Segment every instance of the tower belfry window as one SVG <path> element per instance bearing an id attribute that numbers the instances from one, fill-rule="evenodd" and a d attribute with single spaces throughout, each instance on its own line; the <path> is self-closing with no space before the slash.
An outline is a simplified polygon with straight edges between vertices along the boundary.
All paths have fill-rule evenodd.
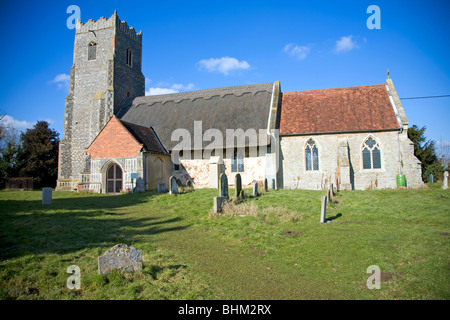
<path id="1" fill-rule="evenodd" d="M 88 60 L 95 60 L 96 58 L 96 54 L 97 44 L 94 42 L 90 42 L 88 46 Z"/>
<path id="2" fill-rule="evenodd" d="M 130 48 L 129 47 L 126 51 L 126 63 L 128 66 L 132 66 L 132 52 Z"/>

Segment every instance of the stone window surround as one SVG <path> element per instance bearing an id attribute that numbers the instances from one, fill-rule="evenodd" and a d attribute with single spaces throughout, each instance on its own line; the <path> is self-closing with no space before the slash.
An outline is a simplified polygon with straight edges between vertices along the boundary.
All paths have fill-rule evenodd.
<path id="1" fill-rule="evenodd" d="M 97 52 L 97 48 L 98 44 L 94 41 L 90 41 L 88 45 L 88 51 L 87 58 L 88 56 L 88 61 L 92 61 L 96 60 Z M 93 50 L 93 53 L 90 51 Z"/>
<path id="2" fill-rule="evenodd" d="M 380 143 L 380 139 L 376 138 L 373 134 L 368 134 L 362 141 L 362 142 L 359 149 L 360 155 L 360 168 L 359 172 L 362 173 L 369 173 L 373 172 L 374 173 L 378 173 L 385 172 L 384 160 L 384 156 L 383 148 L 384 150 L 382 143 Z M 370 138 L 372 138 L 378 145 L 378 147 L 380 151 L 380 162 L 381 168 L 377 169 L 372 168 L 370 169 L 364 169 L 363 166 L 363 159 L 362 152 L 365 147 L 365 142 Z M 373 165 L 373 157 L 372 160 L 372 167 Z M 372 157 L 372 152 L 371 155 Z"/>
<path id="3" fill-rule="evenodd" d="M 303 165 L 303 173 L 306 174 L 321 174 L 322 172 L 322 167 L 324 167 L 320 165 L 320 157 L 321 151 L 320 153 L 321 148 L 319 143 L 317 139 L 315 139 L 311 136 L 310 136 L 306 138 L 306 139 L 303 146 L 303 153 L 302 155 L 304 167 Z M 313 140 L 319 152 L 318 158 L 319 160 L 319 169 L 317 170 L 307 170 L 306 159 L 306 149 L 310 140 Z"/>

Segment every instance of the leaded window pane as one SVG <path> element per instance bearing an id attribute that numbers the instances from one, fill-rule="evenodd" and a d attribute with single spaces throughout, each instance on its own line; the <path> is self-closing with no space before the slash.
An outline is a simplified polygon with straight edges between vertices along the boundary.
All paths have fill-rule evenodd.
<path id="1" fill-rule="evenodd" d="M 374 139 L 370 138 L 366 141 L 366 143 L 365 144 L 371 149 L 375 146 L 376 142 Z"/>
<path id="2" fill-rule="evenodd" d="M 237 172 L 237 155 L 235 151 L 232 161 L 232 172 Z"/>
<path id="3" fill-rule="evenodd" d="M 238 159 L 238 172 L 244 172 L 244 157 L 242 153 L 240 153 Z"/>
<path id="4" fill-rule="evenodd" d="M 319 170 L 319 162 L 318 149 L 314 144 L 313 151 L 313 170 Z"/>
<path id="5" fill-rule="evenodd" d="M 377 146 L 372 150 L 373 168 L 374 169 L 381 169 L 381 156 L 380 151 Z"/>
<path id="6" fill-rule="evenodd" d="M 363 161 L 363 169 L 370 169 L 372 168 L 371 161 L 371 151 L 366 148 L 362 151 Z"/>
<path id="7" fill-rule="evenodd" d="M 307 146 L 305 150 L 306 164 L 306 170 L 308 171 L 312 170 L 312 165 L 311 150 L 309 146 Z"/>

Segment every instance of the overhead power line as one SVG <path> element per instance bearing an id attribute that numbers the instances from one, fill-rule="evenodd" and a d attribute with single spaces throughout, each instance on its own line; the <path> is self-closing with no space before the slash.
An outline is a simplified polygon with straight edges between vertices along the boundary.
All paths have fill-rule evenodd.
<path id="1" fill-rule="evenodd" d="M 433 98 L 437 98 L 450 97 L 450 95 L 441 95 L 437 96 L 428 96 L 418 97 L 414 97 L 400 98 L 401 100 L 412 99 L 420 99 Z"/>

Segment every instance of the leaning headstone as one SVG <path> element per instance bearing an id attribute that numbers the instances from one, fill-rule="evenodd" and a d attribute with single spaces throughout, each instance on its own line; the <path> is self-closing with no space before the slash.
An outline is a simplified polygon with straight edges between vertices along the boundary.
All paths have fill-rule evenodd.
<path id="1" fill-rule="evenodd" d="M 336 194 L 335 188 L 333 183 L 331 183 L 331 188 L 332 196 L 335 196 Z"/>
<path id="2" fill-rule="evenodd" d="M 264 180 L 264 191 L 267 192 L 268 190 L 268 182 L 266 177 Z"/>
<path id="3" fill-rule="evenodd" d="M 178 192 L 178 188 L 177 179 L 173 176 L 171 176 L 169 180 L 169 185 L 170 189 L 169 192 L 170 195 L 179 193 Z"/>
<path id="4" fill-rule="evenodd" d="M 214 201 L 213 205 L 214 213 L 220 213 L 222 212 L 222 208 L 224 204 L 228 199 L 225 197 L 214 197 Z"/>
<path id="5" fill-rule="evenodd" d="M 253 196 L 256 197 L 258 196 L 258 184 L 256 181 L 253 186 Z"/>
<path id="6" fill-rule="evenodd" d="M 139 250 L 133 247 L 129 247 L 125 244 L 117 244 L 102 255 L 98 257 L 98 273 L 104 275 L 109 273 L 113 270 L 124 270 L 130 272 L 142 271 L 142 250 Z"/>
<path id="7" fill-rule="evenodd" d="M 42 204 L 44 205 L 48 205 L 52 204 L 52 188 L 43 188 L 42 191 Z"/>
<path id="8" fill-rule="evenodd" d="M 168 192 L 167 188 L 165 183 L 158 183 L 158 185 L 157 189 L 159 194 L 162 193 Z"/>
<path id="9" fill-rule="evenodd" d="M 228 193 L 228 179 L 226 174 L 224 173 L 223 172 L 220 176 L 220 186 L 219 184 L 220 190 L 220 197 L 226 197 L 227 199 L 229 198 Z"/>
<path id="10" fill-rule="evenodd" d="M 434 183 L 434 178 L 432 174 L 430 174 L 429 177 L 429 181 L 430 183 Z"/>
<path id="11" fill-rule="evenodd" d="M 332 200 L 331 195 L 331 191 L 332 190 L 328 189 L 327 194 L 327 202 L 330 202 L 331 204 Z"/>
<path id="12" fill-rule="evenodd" d="M 448 189 L 448 175 L 449 175 L 448 171 L 445 171 L 444 173 L 444 177 L 442 189 Z"/>
<path id="13" fill-rule="evenodd" d="M 322 199 L 321 210 L 321 214 L 320 221 L 321 223 L 325 223 L 326 221 L 326 212 L 327 200 L 327 196 L 324 196 Z"/>
<path id="14" fill-rule="evenodd" d="M 242 187 L 242 181 L 241 176 L 238 172 L 235 176 L 235 193 L 237 198 L 241 197 Z"/>

